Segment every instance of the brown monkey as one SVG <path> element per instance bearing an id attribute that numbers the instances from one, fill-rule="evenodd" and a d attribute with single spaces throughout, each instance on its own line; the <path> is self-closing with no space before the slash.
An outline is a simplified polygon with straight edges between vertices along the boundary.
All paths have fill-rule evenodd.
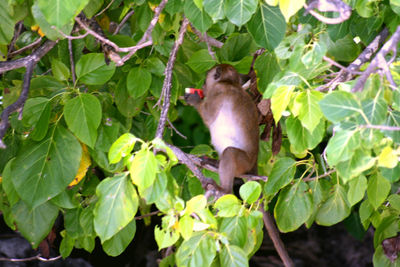
<path id="1" fill-rule="evenodd" d="M 255 104 L 247 93 L 241 87 L 239 73 L 230 65 L 222 64 L 212 68 L 208 73 L 203 88 L 204 97 L 203 101 L 198 94 L 191 94 L 186 97 L 187 103 L 194 106 L 200 114 L 204 122 L 209 129 L 211 134 L 212 143 L 219 155 L 220 160 L 219 167 L 219 174 L 221 186 L 225 193 L 231 193 L 232 191 L 234 177 L 249 172 L 257 174 L 257 161 L 259 142 L 258 111 Z"/>

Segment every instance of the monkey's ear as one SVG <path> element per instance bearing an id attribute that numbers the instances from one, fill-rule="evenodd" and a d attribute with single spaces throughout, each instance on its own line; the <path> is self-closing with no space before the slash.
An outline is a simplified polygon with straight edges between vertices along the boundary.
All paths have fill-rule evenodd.
<path id="1" fill-rule="evenodd" d="M 214 78 L 214 80 L 219 80 L 221 76 L 222 72 L 222 67 L 218 65 L 215 69 Z"/>

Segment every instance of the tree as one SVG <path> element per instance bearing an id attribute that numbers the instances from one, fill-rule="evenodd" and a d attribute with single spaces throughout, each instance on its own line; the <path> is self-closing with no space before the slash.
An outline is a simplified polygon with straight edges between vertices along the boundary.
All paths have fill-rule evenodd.
<path id="1" fill-rule="evenodd" d="M 260 247 L 265 223 L 286 266 L 293 265 L 268 216 L 271 211 L 282 233 L 293 231 L 304 224 L 309 228 L 313 223 L 330 226 L 344 220 L 352 211 L 359 215 L 358 227 L 365 231 L 372 225 L 375 229 L 375 266 L 387 266 L 397 263 L 400 202 L 398 193 L 400 174 L 400 106 L 398 45 L 400 38 L 400 2 L 396 0 L 312 1 L 307 5 L 304 1 L 284 0 L 270 1 L 174 0 L 148 1 L 98 0 L 72 1 L 0 1 L 0 52 L 2 56 L 0 89 L 2 93 L 0 132 L 1 211 L 8 226 L 19 231 L 35 248 L 48 235 L 58 215 L 64 218 L 60 254 L 66 258 L 75 246 L 92 252 L 95 238 L 99 236 L 105 253 L 115 256 L 123 252 L 135 235 L 137 220 L 157 214 L 162 216 L 162 223 L 153 230 L 158 247 L 167 251 L 161 266 L 248 266 L 248 260 Z M 205 129 L 192 108 L 187 106 L 181 97 L 185 87 L 201 88 L 205 72 L 218 63 L 228 63 L 251 78 L 245 86 L 256 99 L 262 118 L 262 139 L 259 156 L 259 176 L 246 175 L 237 195 L 229 194 L 214 200 L 216 175 L 215 152 L 209 145 Z"/>

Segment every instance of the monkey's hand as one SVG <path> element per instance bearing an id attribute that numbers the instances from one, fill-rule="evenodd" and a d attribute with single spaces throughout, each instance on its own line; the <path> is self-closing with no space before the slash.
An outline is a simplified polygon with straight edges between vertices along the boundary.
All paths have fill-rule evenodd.
<path id="1" fill-rule="evenodd" d="M 188 104 L 193 106 L 197 106 L 199 103 L 200 105 L 201 99 L 200 95 L 196 92 L 192 94 L 185 94 L 185 99 Z"/>

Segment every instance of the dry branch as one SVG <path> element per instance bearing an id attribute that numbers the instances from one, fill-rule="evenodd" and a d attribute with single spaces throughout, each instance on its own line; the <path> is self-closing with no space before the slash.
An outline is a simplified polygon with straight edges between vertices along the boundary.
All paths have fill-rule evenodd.
<path id="1" fill-rule="evenodd" d="M 312 0 L 308 5 L 304 3 L 304 7 L 306 11 L 305 14 L 309 13 L 322 22 L 329 24 L 338 24 L 343 22 L 350 18 L 351 14 L 351 7 L 339 0 Z M 329 18 L 324 16 L 313 10 L 314 8 L 319 10 L 321 12 L 339 12 L 339 17 L 335 18 Z"/>
<path id="2" fill-rule="evenodd" d="M 278 229 L 276 227 L 273 219 L 269 213 L 269 212 L 265 210 L 263 205 L 261 205 L 260 211 L 262 211 L 264 224 L 267 230 L 268 234 L 272 241 L 276 250 L 283 262 L 285 266 L 286 267 L 294 267 L 294 264 L 289 255 L 279 235 Z"/>
<path id="3" fill-rule="evenodd" d="M 12 104 L 3 110 L 1 115 L 0 130 L 0 148 L 4 148 L 6 147 L 3 141 L 3 138 L 10 124 L 9 121 L 9 115 L 15 111 L 20 110 L 21 112 L 29 93 L 30 83 L 33 73 L 34 68 L 39 60 L 49 51 L 55 46 L 56 42 L 48 40 L 40 47 L 30 55 L 24 58 L 12 61 L 0 62 L 0 73 L 10 70 L 22 67 L 26 67 L 26 71 L 24 77 L 21 93 L 18 99 Z"/>
<path id="4" fill-rule="evenodd" d="M 185 17 L 180 28 L 178 39 L 175 42 L 172 49 L 164 74 L 165 76 L 163 84 L 162 91 L 159 101 L 163 98 L 163 105 L 161 111 L 160 118 L 157 129 L 156 134 L 156 138 L 162 139 L 167 118 L 170 104 L 170 100 L 172 83 L 172 76 L 173 68 L 175 63 L 177 52 L 181 44 L 182 44 L 184 35 L 186 32 L 189 21 Z"/>
<path id="5" fill-rule="evenodd" d="M 372 56 L 378 51 L 379 47 L 383 44 L 387 37 L 389 32 L 387 28 L 384 28 L 374 39 L 363 51 L 347 68 L 340 71 L 335 78 L 330 81 L 325 85 L 318 87 L 316 90 L 320 91 L 333 90 L 341 83 L 351 80 L 353 78 L 355 73 L 357 73 L 362 65 L 371 60 Z"/>
<path id="6" fill-rule="evenodd" d="M 383 45 L 381 49 L 376 55 L 368 67 L 359 78 L 356 83 L 352 90 L 352 92 L 362 91 L 366 81 L 370 75 L 378 69 L 382 69 L 391 85 L 395 88 L 397 87 L 392 78 L 389 68 L 389 63 L 385 61 L 385 56 L 392 51 L 393 53 L 393 58 L 396 58 L 397 46 L 400 40 L 400 26 L 398 26 L 395 32 L 387 42 Z"/>

